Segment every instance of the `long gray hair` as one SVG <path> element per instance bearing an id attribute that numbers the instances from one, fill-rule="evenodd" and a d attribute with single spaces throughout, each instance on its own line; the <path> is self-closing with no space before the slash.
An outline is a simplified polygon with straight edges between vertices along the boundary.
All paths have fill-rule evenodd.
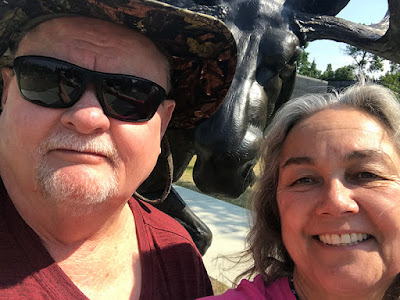
<path id="1" fill-rule="evenodd" d="M 319 111 L 330 108 L 340 106 L 350 107 L 370 114 L 385 124 L 396 145 L 400 150 L 400 105 L 395 95 L 388 89 L 378 84 L 367 83 L 351 86 L 342 93 L 312 94 L 306 95 L 289 101 L 278 111 L 266 130 L 265 142 L 261 150 L 261 174 L 254 191 L 251 206 L 253 217 L 253 224 L 247 238 L 248 247 L 245 256 L 254 258 L 254 265 L 242 274 L 250 276 L 257 274 L 262 274 L 267 284 L 280 277 L 288 276 L 293 273 L 294 264 L 283 243 L 281 233 L 281 225 L 276 196 L 279 171 L 279 160 L 283 145 L 290 130 L 300 121 Z M 391 288 L 391 294 L 395 291 Z"/>

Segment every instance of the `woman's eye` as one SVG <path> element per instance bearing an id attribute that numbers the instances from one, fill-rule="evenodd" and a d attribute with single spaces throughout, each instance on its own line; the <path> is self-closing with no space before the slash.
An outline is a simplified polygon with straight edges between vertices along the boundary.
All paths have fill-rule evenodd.
<path id="1" fill-rule="evenodd" d="M 294 181 L 290 186 L 301 185 L 305 185 L 314 183 L 314 180 L 308 177 L 303 177 L 301 178 L 300 178 Z"/>
<path id="2" fill-rule="evenodd" d="M 373 173 L 369 172 L 361 172 L 357 173 L 355 177 L 358 179 L 364 180 L 373 179 L 383 179 L 382 177 Z"/>

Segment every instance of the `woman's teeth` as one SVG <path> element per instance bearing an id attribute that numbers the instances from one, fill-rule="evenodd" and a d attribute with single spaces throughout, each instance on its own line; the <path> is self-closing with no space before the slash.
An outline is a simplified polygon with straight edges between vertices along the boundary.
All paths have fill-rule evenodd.
<path id="1" fill-rule="evenodd" d="M 348 246 L 357 244 L 369 238 L 369 235 L 368 235 L 364 233 L 351 233 L 349 234 L 327 234 L 319 235 L 319 240 L 325 244 L 333 245 L 338 246 Z"/>

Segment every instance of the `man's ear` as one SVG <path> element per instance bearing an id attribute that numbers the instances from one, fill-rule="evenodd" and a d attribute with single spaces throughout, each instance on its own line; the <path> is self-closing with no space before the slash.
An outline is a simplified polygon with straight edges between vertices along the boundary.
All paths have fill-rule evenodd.
<path id="1" fill-rule="evenodd" d="M 1 69 L 1 73 L 3 81 L 3 88 L 1 98 L 1 109 L 3 109 L 3 108 L 6 103 L 8 95 L 8 90 L 12 79 L 14 75 L 14 73 L 12 69 L 7 67 L 5 67 Z"/>
<path id="2" fill-rule="evenodd" d="M 175 101 L 173 100 L 167 99 L 163 101 L 161 105 L 163 106 L 162 112 L 161 125 L 161 136 L 164 136 L 165 132 L 166 131 L 170 120 L 171 120 L 172 114 L 174 110 L 175 106 Z"/>

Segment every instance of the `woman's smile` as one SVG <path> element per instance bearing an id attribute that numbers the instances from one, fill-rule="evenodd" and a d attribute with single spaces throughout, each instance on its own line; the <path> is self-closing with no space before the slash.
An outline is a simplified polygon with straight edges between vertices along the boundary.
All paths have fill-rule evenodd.
<path id="1" fill-rule="evenodd" d="M 313 236 L 316 239 L 327 245 L 337 246 L 339 247 L 356 245 L 365 241 L 371 238 L 374 238 L 370 235 L 365 233 L 347 233 L 345 234 L 324 234 Z"/>

